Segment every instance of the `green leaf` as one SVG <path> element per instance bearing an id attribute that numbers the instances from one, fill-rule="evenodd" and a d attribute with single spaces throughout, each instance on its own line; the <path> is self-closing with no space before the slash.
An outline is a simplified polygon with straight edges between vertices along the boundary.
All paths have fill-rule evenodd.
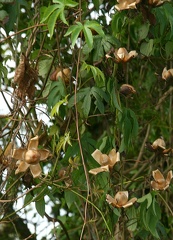
<path id="1" fill-rule="evenodd" d="M 65 152 L 65 148 L 67 144 L 71 146 L 73 145 L 71 143 L 70 132 L 66 132 L 64 136 L 60 137 L 58 144 L 57 143 L 56 149 L 57 153 L 59 153 L 61 149 Z"/>
<path id="2" fill-rule="evenodd" d="M 35 206 L 37 211 L 41 217 L 44 217 L 45 211 L 45 202 L 44 197 L 42 198 L 38 200 L 40 201 L 35 201 Z"/>
<path id="3" fill-rule="evenodd" d="M 137 211 L 133 205 L 132 207 L 128 208 L 126 212 L 126 213 L 128 217 L 127 227 L 129 231 L 135 231 L 137 227 L 137 215 L 136 211 Z"/>
<path id="4" fill-rule="evenodd" d="M 154 41 L 155 40 L 151 39 L 147 42 L 143 42 L 140 47 L 140 51 L 143 55 L 147 56 L 147 57 L 151 55 L 153 50 L 153 45 Z"/>
<path id="5" fill-rule="evenodd" d="M 137 202 L 141 203 L 147 200 L 147 210 L 149 208 L 152 202 L 152 197 L 151 193 L 149 193 L 140 198 L 138 198 Z"/>
<path id="6" fill-rule="evenodd" d="M 78 26 L 73 26 L 75 27 L 71 34 L 71 38 L 72 46 L 71 45 L 72 49 L 76 43 L 77 39 L 78 38 L 83 27 L 83 26 L 79 24 Z"/>
<path id="7" fill-rule="evenodd" d="M 155 238 L 160 239 L 160 238 L 157 231 L 156 226 L 158 222 L 159 219 L 153 214 L 152 206 L 150 207 L 149 208 L 146 213 L 146 220 L 148 228 L 151 233 Z"/>
<path id="8" fill-rule="evenodd" d="M 6 18 L 8 17 L 8 13 L 4 10 L 0 10 L 0 22 L 3 22 L 5 19 Z"/>
<path id="9" fill-rule="evenodd" d="M 54 4 L 54 5 L 49 6 L 44 13 L 43 18 L 41 21 L 41 23 L 45 22 L 55 10 L 59 8 L 59 5 L 58 4 Z"/>
<path id="10" fill-rule="evenodd" d="M 28 195 L 27 193 L 24 200 L 24 206 L 27 206 L 25 205 L 30 204 L 33 198 L 33 197 L 29 191 Z"/>
<path id="11" fill-rule="evenodd" d="M 90 93 L 91 95 L 90 91 L 88 91 L 84 99 L 82 106 L 84 117 L 87 118 L 90 110 L 91 104 L 91 97 Z"/>
<path id="12" fill-rule="evenodd" d="M 64 35 L 65 37 L 69 35 L 71 35 L 72 49 L 76 43 L 77 39 L 79 36 L 79 35 L 83 28 L 83 25 L 79 22 L 75 23 L 78 25 L 73 25 L 69 27 L 65 35 Z"/>
<path id="13" fill-rule="evenodd" d="M 132 126 L 132 130 L 131 131 L 132 137 L 136 137 L 138 133 L 138 128 L 139 130 L 138 122 L 135 114 L 131 109 L 127 109 L 129 110 L 129 114 L 131 118 Z"/>
<path id="14" fill-rule="evenodd" d="M 60 18 L 64 24 L 69 25 L 67 21 L 66 20 L 64 12 L 64 8 L 61 8 L 60 17 Z"/>
<path id="15" fill-rule="evenodd" d="M 39 76 L 42 76 L 44 79 L 48 73 L 48 71 L 49 71 L 52 64 L 53 59 L 51 58 L 53 57 L 49 57 L 49 58 L 39 61 L 38 66 L 39 72 Z"/>
<path id="16" fill-rule="evenodd" d="M 77 92 L 76 97 L 76 103 L 78 103 L 80 101 L 87 95 L 88 91 L 90 92 L 90 88 L 88 87 L 86 88 L 81 89 Z M 68 103 L 68 107 L 70 108 L 74 106 L 75 102 L 75 95 L 74 95 L 69 99 Z"/>
<path id="17" fill-rule="evenodd" d="M 51 112 L 50 115 L 52 117 L 57 114 L 58 116 L 59 114 L 59 109 L 62 104 L 67 105 L 68 101 L 68 99 L 67 99 L 69 95 L 68 95 L 66 96 L 65 97 L 65 98 L 56 103 Z"/>
<path id="18" fill-rule="evenodd" d="M 86 71 L 87 73 L 91 72 L 93 76 L 95 81 L 96 81 L 98 87 L 103 87 L 105 84 L 105 77 L 102 71 L 97 67 L 90 65 L 85 62 L 83 62 L 82 67 L 81 65 L 80 72 L 81 74 Z"/>
<path id="19" fill-rule="evenodd" d="M 86 20 L 84 24 L 84 28 L 85 27 L 95 30 L 100 36 L 104 37 L 104 31 L 103 31 L 101 26 L 98 22 L 89 20 Z"/>
<path id="20" fill-rule="evenodd" d="M 93 45 L 93 37 L 92 33 L 90 29 L 84 25 L 83 30 L 85 39 L 87 44 L 90 49 L 92 49 Z"/>
<path id="21" fill-rule="evenodd" d="M 145 229 L 148 230 L 148 226 L 146 218 L 146 213 L 147 205 L 147 201 L 145 201 L 141 203 L 140 208 L 140 219 L 143 224 Z"/>
<path id="22" fill-rule="evenodd" d="M 173 42 L 172 41 L 168 41 L 165 45 L 166 57 L 168 58 L 173 55 Z"/>
<path id="23" fill-rule="evenodd" d="M 146 38 L 148 34 L 150 26 L 150 24 L 148 23 L 141 25 L 140 26 L 138 29 L 138 35 L 139 41 L 140 41 Z"/>
<path id="24" fill-rule="evenodd" d="M 50 34 L 50 38 L 52 38 L 53 35 L 56 22 L 57 19 L 61 12 L 61 9 L 56 10 L 58 11 L 54 11 L 54 13 L 51 13 L 53 14 L 49 17 L 48 24 L 48 29 Z"/>
<path id="25" fill-rule="evenodd" d="M 62 4 L 65 6 L 72 8 L 77 6 L 79 3 L 76 2 L 71 0 L 53 0 L 53 3 L 57 3 Z"/>
<path id="26" fill-rule="evenodd" d="M 72 192 L 68 190 L 67 189 L 64 193 L 65 200 L 68 207 L 70 210 L 70 208 L 75 201 L 76 201 L 76 194 L 75 194 Z"/>

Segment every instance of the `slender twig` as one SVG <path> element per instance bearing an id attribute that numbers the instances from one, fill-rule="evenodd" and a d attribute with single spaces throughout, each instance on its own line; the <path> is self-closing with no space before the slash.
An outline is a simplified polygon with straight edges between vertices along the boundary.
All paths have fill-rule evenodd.
<path id="1" fill-rule="evenodd" d="M 54 223 L 57 222 L 60 224 L 66 236 L 66 239 L 69 240 L 70 240 L 70 238 L 68 232 L 63 223 L 60 219 L 56 218 L 54 218 L 50 217 L 45 211 L 45 216 L 48 220 L 49 221 Z"/>

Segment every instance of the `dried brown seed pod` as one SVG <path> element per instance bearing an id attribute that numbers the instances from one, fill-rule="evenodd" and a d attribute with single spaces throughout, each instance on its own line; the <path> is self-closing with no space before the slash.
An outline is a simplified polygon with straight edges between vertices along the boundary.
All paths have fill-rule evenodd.
<path id="1" fill-rule="evenodd" d="M 62 69 L 62 72 L 61 69 L 62 68 L 57 67 L 55 71 L 50 75 L 50 80 L 55 81 L 57 81 L 59 77 L 66 83 L 70 83 L 69 82 L 71 75 L 71 70 L 68 68 L 66 68 Z"/>
<path id="2" fill-rule="evenodd" d="M 125 96 L 128 96 L 132 94 L 136 93 L 136 91 L 132 85 L 127 84 L 123 84 L 120 88 L 119 92 Z"/>

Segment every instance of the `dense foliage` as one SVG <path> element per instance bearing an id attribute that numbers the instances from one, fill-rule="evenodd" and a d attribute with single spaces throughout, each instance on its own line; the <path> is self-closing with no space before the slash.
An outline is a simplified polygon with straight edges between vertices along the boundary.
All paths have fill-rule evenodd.
<path id="1" fill-rule="evenodd" d="M 1 146 L 0 169 L 0 233 L 1 239 L 104 239 L 172 239 L 173 231 L 173 186 L 171 182 L 173 163 L 173 94 L 173 2 L 143 0 L 139 1 L 79 0 L 55 0 L 51 1 L 41 0 L 30 1 L 22 0 L 0 0 L 0 20 L 1 28 L 0 37 L 0 93 L 1 97 L 0 110 L 5 107 L 7 111 L 0 113 L 0 142 Z M 42 223 L 47 230 L 44 237 L 39 227 Z M 128 194 L 133 201 L 126 207 Z M 124 199 L 119 199 L 117 192 L 123 193 Z M 37 215 L 41 216 L 38 222 L 33 221 Z M 112 159 L 116 161 L 111 165 Z M 118 158 L 120 152 L 120 162 Z"/>

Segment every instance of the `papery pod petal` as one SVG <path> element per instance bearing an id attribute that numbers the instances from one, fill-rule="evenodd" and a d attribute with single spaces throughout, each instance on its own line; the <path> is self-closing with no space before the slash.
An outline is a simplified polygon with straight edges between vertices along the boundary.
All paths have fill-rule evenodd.
<path id="1" fill-rule="evenodd" d="M 24 160 L 25 154 L 27 150 L 25 149 L 20 148 L 18 149 L 14 149 L 12 156 L 13 158 L 21 160 Z"/>
<path id="2" fill-rule="evenodd" d="M 15 172 L 15 174 L 17 174 L 21 172 L 25 172 L 29 167 L 31 165 L 28 164 L 24 161 L 19 161 L 21 162 L 17 162 L 16 165 L 18 165 L 18 167 Z"/>
<path id="3" fill-rule="evenodd" d="M 33 176 L 33 178 L 36 178 L 40 176 L 42 171 L 41 166 L 40 168 L 40 164 L 35 164 L 37 165 L 30 165 L 30 169 L 31 173 Z"/>
<path id="4" fill-rule="evenodd" d="M 137 200 L 137 198 L 133 197 L 135 198 L 130 199 L 124 206 L 123 204 L 123 208 L 126 208 L 134 204 Z"/>
<path id="5" fill-rule="evenodd" d="M 106 194 L 106 201 L 111 205 L 115 207 L 117 206 L 117 203 L 115 199 L 108 194 Z"/>
<path id="6" fill-rule="evenodd" d="M 170 184 L 170 182 L 173 177 L 172 170 L 168 172 L 166 180 L 167 183 Z"/>
<path id="7" fill-rule="evenodd" d="M 113 167 L 115 164 L 116 163 L 119 161 L 120 161 L 120 155 L 118 151 L 117 153 L 115 149 L 112 149 L 109 153 L 108 155 L 110 159 L 110 163 L 109 164 L 110 167 Z"/>
<path id="8" fill-rule="evenodd" d="M 37 150 L 39 152 L 40 156 L 40 161 L 44 161 L 45 160 L 49 157 L 50 153 L 49 150 L 43 149 L 39 150 L 41 149 Z"/>
<path id="9" fill-rule="evenodd" d="M 102 166 L 98 168 L 91 169 L 89 172 L 90 173 L 96 175 L 99 173 L 104 172 L 109 172 L 109 166 L 108 165 L 106 166 Z"/>
<path id="10" fill-rule="evenodd" d="M 101 166 L 101 162 L 102 154 L 100 150 L 96 149 L 91 155 Z"/>
<path id="11" fill-rule="evenodd" d="M 132 58 L 135 58 L 138 54 L 135 50 L 134 51 L 130 51 L 129 54 L 128 58 L 129 56 L 129 59 L 128 60 Z"/>
<path id="12" fill-rule="evenodd" d="M 152 174 L 154 179 L 157 183 L 161 183 L 165 182 L 165 179 L 162 173 L 157 169 L 158 170 L 152 171 Z"/>
<path id="13" fill-rule="evenodd" d="M 30 139 L 28 146 L 28 150 L 37 150 L 38 146 L 38 136 L 34 136 L 36 137 Z"/>
<path id="14" fill-rule="evenodd" d="M 109 165 L 110 161 L 110 157 L 109 159 L 108 155 L 104 154 L 102 154 L 100 161 L 101 166 L 104 166 Z"/>
<path id="15" fill-rule="evenodd" d="M 4 155 L 4 156 L 8 157 L 6 156 L 11 155 L 11 151 L 13 146 L 13 144 L 14 143 L 10 142 L 5 150 Z"/>

